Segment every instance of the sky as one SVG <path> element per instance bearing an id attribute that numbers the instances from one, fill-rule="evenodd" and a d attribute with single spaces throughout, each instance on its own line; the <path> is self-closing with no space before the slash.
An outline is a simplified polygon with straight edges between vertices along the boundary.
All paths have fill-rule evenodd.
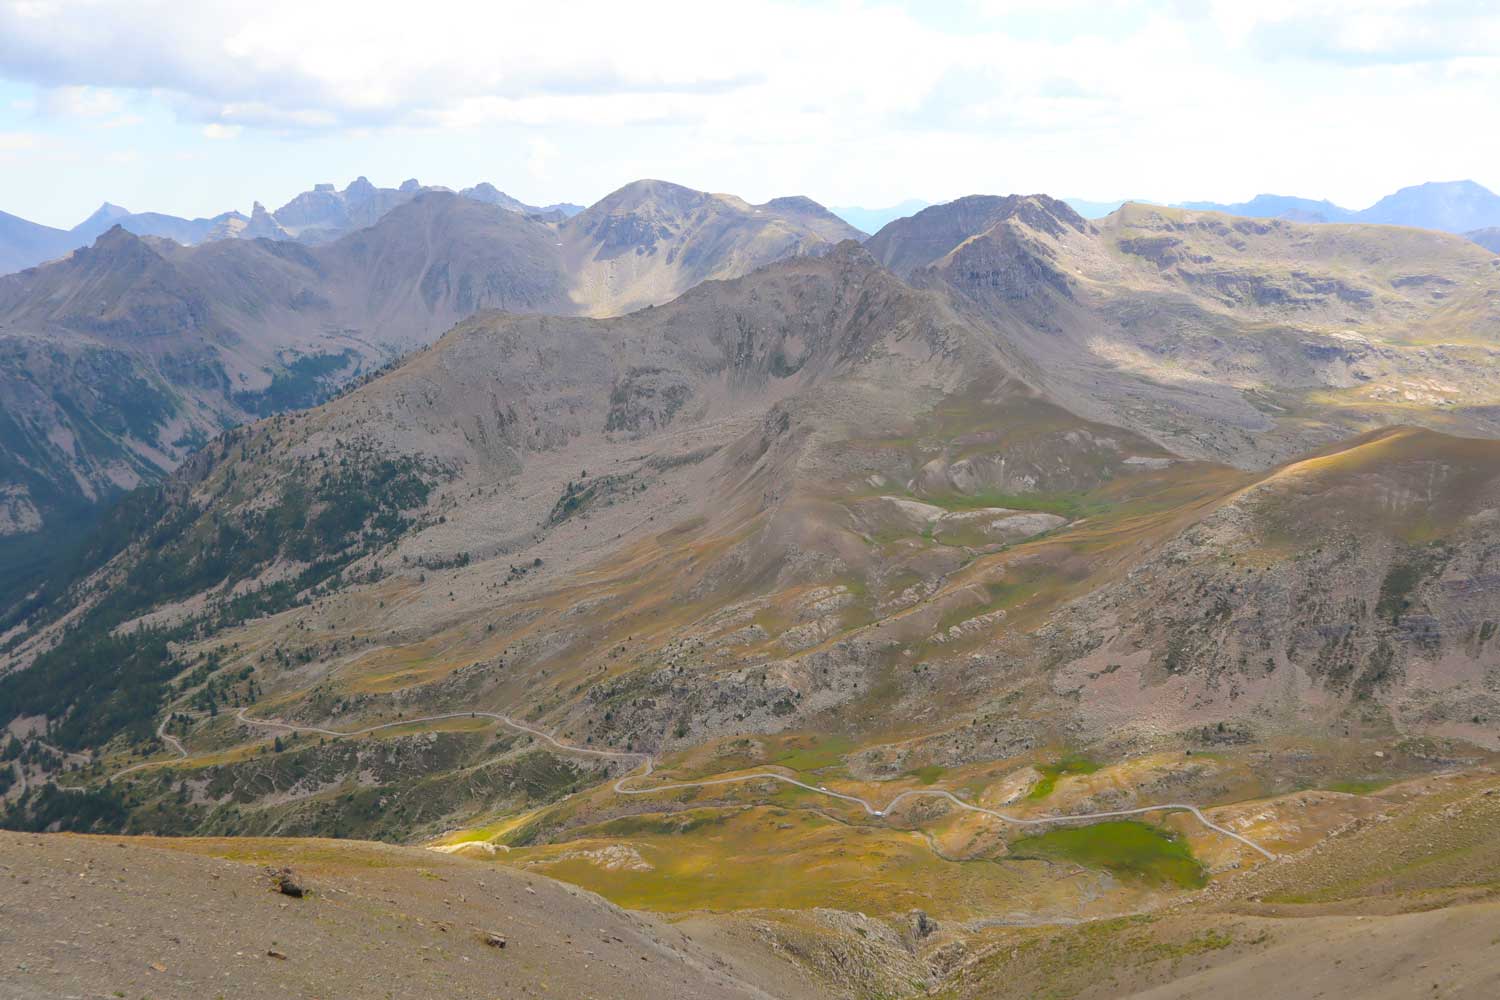
<path id="1" fill-rule="evenodd" d="M 345 184 L 359 174 L 388 187 L 410 178 L 457 188 L 486 180 L 529 203 L 591 202 L 635 178 L 655 177 L 753 200 L 801 193 L 829 205 L 883 206 L 914 197 L 937 202 L 972 193 L 1046 192 L 1063 198 L 1240 201 L 1262 191 L 1323 198 L 1357 209 L 1408 183 L 1469 178 L 1500 191 L 1500 3 L 1475 0 L 862 0 L 587 0 L 384 3 L 379 0 L 0 0 L 0 210 L 69 228 L 106 200 L 137 210 L 205 217 L 260 201 L 273 209 L 318 181 Z"/>

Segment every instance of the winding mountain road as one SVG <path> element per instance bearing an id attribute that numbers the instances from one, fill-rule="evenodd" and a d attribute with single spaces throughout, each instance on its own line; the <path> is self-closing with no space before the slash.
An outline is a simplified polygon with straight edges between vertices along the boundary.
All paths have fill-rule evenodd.
<path id="1" fill-rule="evenodd" d="M 644 765 L 642 772 L 627 774 L 612 785 L 614 793 L 625 795 L 646 795 L 667 791 L 693 789 L 759 780 L 772 780 L 859 806 L 871 817 L 887 818 L 892 810 L 905 800 L 924 797 L 944 799 L 960 809 L 988 816 L 1012 825 L 1036 827 L 1065 822 L 1079 822 L 1133 816 L 1157 812 L 1188 812 L 1205 827 L 1235 841 L 1271 860 L 1277 858 L 1273 853 L 1246 837 L 1213 822 L 1195 805 L 1184 803 L 1169 803 L 1126 809 L 1042 817 L 1018 817 L 969 803 L 944 789 L 911 789 L 900 792 L 881 808 L 861 797 L 806 783 L 779 773 L 767 771 L 729 777 L 635 788 L 626 787 L 628 782 L 649 777 L 654 771 L 654 757 L 644 752 L 595 749 L 562 742 L 549 733 L 513 719 L 503 714 L 484 711 L 455 712 L 375 725 L 352 731 L 342 732 L 319 727 L 297 725 L 270 719 L 251 718 L 243 707 L 236 716 L 239 722 L 293 732 L 303 732 L 339 738 L 360 736 L 384 729 L 462 718 L 489 718 L 517 731 L 541 740 L 565 753 L 634 762 Z"/>
<path id="2" fill-rule="evenodd" d="M 156 735 L 176 753 L 179 758 L 184 759 L 190 756 L 179 739 L 165 732 L 165 728 L 172 717 L 170 712 L 163 720 L 156 730 Z M 148 761 L 133 765 L 115 773 L 111 779 L 115 779 L 153 765 L 159 763 L 158 761 Z"/>

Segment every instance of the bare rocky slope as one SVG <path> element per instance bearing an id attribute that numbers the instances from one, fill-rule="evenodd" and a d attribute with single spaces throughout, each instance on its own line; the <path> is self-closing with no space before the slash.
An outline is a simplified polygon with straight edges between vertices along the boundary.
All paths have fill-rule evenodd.
<path id="1" fill-rule="evenodd" d="M 412 849 L 326 841 L 156 841 L 128 838 L 37 837 L 2 833 L 5 931 L 0 936 L 9 998 L 24 1000 L 86 995 L 172 998 L 306 996 L 333 998 L 522 997 L 757 998 L 816 995 L 782 989 L 796 978 L 768 948 L 750 948 L 744 959 L 706 948 L 686 932 L 553 881 Z M 285 870 L 301 891 L 294 897 L 278 892 L 278 874 Z"/>
<path id="2" fill-rule="evenodd" d="M 0 430 L 0 537 L 33 534 L 49 517 L 64 524 L 101 497 L 159 477 L 222 428 L 265 413 L 313 405 L 341 384 L 433 339 L 463 317 L 484 309 L 553 314 L 608 314 L 666 301 L 706 278 L 731 277 L 787 255 L 813 251 L 853 232 L 811 202 L 791 198 L 759 207 L 658 182 L 640 182 L 563 223 L 474 198 L 419 190 L 315 191 L 284 208 L 265 234 L 279 238 L 221 240 L 194 247 L 134 235 L 118 227 L 64 260 L 0 280 L 0 394 L 6 416 Z M 284 240 L 330 224 L 335 215 L 344 237 L 307 248 Z"/>
<path id="3" fill-rule="evenodd" d="M 755 206 L 731 195 L 704 193 L 664 181 L 650 180 L 627 185 L 558 225 L 566 271 L 572 276 L 574 298 L 584 315 L 616 315 L 670 300 L 705 280 L 736 277 L 774 260 L 796 255 L 821 252 L 843 240 L 861 238 L 863 234 L 807 198 L 780 198 Z"/>

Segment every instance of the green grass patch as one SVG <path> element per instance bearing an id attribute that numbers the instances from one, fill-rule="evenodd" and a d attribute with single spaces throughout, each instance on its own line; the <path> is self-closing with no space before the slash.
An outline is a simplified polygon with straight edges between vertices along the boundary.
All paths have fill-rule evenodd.
<path id="1" fill-rule="evenodd" d="M 1051 513 L 1071 519 L 1101 513 L 1109 508 L 1096 498 L 1082 493 L 1007 493 L 992 491 L 983 491 L 973 494 L 960 494 L 954 493 L 915 497 L 913 498 L 952 511 L 965 511 L 992 508 Z"/>
<path id="2" fill-rule="evenodd" d="M 835 582 L 843 587 L 854 597 L 862 599 L 868 595 L 868 585 L 863 577 L 850 575 L 838 578 Z"/>
<path id="3" fill-rule="evenodd" d="M 834 736 L 809 741 L 804 745 L 791 747 L 775 758 L 771 762 L 799 772 L 807 772 L 820 770 L 841 763 L 844 755 L 854 748 L 853 742 L 845 737 Z"/>
<path id="4" fill-rule="evenodd" d="M 1104 870 L 1119 876 L 1187 888 L 1201 887 L 1206 881 L 1206 874 L 1182 839 L 1159 828 L 1138 821 L 1107 821 L 1086 826 L 1057 829 L 1043 834 L 1018 840 L 1009 845 L 1013 858 L 1038 858 L 1076 863 L 1085 867 Z"/>
<path id="5" fill-rule="evenodd" d="M 719 809 L 696 809 L 677 813 L 660 813 L 623 817 L 595 825 L 583 827 L 573 832 L 570 837 L 624 837 L 648 835 L 680 835 L 711 827 L 722 826 L 728 818 L 728 814 Z"/>
<path id="6" fill-rule="evenodd" d="M 1069 755 L 1054 763 L 1038 766 L 1037 769 L 1042 776 L 1028 794 L 1028 798 L 1038 800 L 1046 798 L 1054 791 L 1058 779 L 1065 775 L 1075 775 L 1090 774 L 1098 771 L 1101 765 L 1097 762 L 1083 755 Z"/>
<path id="7" fill-rule="evenodd" d="M 1055 590 L 1065 582 L 1049 567 L 1031 563 L 1019 567 L 1004 579 L 986 582 L 984 586 L 988 600 L 980 606 L 966 604 L 949 610 L 939 621 L 938 630 L 944 630 L 979 616 L 999 610 L 1011 611 L 1050 589 Z"/>
<path id="8" fill-rule="evenodd" d="M 940 765 L 927 765 L 907 772 L 910 776 L 915 777 L 922 785 L 931 785 L 938 781 L 946 772 L 946 768 Z"/>

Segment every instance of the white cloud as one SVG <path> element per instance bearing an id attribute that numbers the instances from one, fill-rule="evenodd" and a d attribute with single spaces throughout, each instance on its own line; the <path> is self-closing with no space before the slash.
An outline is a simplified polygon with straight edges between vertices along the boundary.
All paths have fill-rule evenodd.
<path id="1" fill-rule="evenodd" d="M 159 90 L 174 94 L 178 111 L 197 120 L 297 129 L 403 124 L 470 126 L 499 123 L 594 124 L 687 120 L 719 126 L 737 120 L 750 132 L 779 122 L 815 131 L 828 123 L 913 114 L 942 81 L 963 73 L 982 74 L 991 103 L 1035 99 L 1044 84 L 1055 89 L 1075 75 L 1101 76 L 1089 65 L 1101 44 L 1022 40 L 1007 33 L 1005 20 L 984 21 L 983 29 L 959 34 L 932 26 L 900 7 L 878 0 L 836 0 L 818 6 L 779 0 L 747 0 L 716 10 L 688 0 L 664 0 L 644 5 L 598 0 L 553 4 L 432 0 L 413 18 L 409 6 L 344 0 L 269 0 L 254 7 L 217 0 L 190 3 L 0 3 L 0 68 L 74 95 L 105 87 Z"/>
<path id="2" fill-rule="evenodd" d="M 1485 127 L 1500 93 L 1500 17 L 1493 4 L 1442 0 L 981 0 L 939 5 L 877 0 L 744 0 L 721 6 L 687 1 L 429 0 L 420 7 L 370 0 L 234 0 L 0 0 L 0 74 L 41 87 L 38 114 L 122 122 L 124 103 L 165 107 L 207 139 L 298 133 L 404 141 L 415 130 L 462 130 L 507 137 L 515 166 L 557 185 L 607 189 L 641 170 L 757 197 L 800 190 L 849 203 L 1018 189 L 1097 197 L 1244 197 L 1269 188 L 1359 202 L 1401 183 L 1477 173 L 1500 161 L 1500 137 Z"/>
<path id="3" fill-rule="evenodd" d="M 124 96 L 114 91 L 90 86 L 75 86 L 71 85 L 48 89 L 42 93 L 39 109 L 46 114 L 85 118 L 95 118 L 120 115 L 125 106 Z"/>
<path id="4" fill-rule="evenodd" d="M 1500 50 L 1500 8 L 1488 0 L 1258 0 L 1213 0 L 1212 17 L 1231 40 L 1254 45 L 1264 54 L 1356 63 L 1396 63 L 1443 61 L 1466 56 L 1493 54 Z"/>

